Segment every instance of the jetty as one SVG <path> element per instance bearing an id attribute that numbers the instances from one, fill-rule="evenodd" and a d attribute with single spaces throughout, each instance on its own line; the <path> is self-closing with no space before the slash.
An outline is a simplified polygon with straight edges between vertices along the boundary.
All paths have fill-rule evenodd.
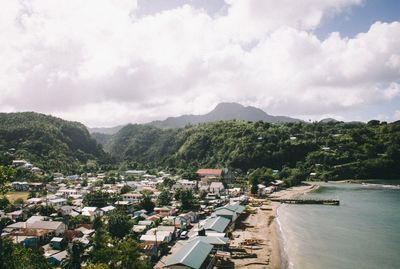
<path id="1" fill-rule="evenodd" d="M 336 206 L 340 205 L 340 201 L 339 200 L 327 199 L 290 199 L 276 198 L 272 198 L 271 201 L 276 202 L 291 204 L 311 204 L 330 205 L 336 205 Z"/>

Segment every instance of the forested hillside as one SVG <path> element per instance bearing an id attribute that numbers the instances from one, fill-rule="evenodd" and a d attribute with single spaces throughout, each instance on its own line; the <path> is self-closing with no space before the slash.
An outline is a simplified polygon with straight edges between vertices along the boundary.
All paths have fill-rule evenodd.
<path id="1" fill-rule="evenodd" d="M 164 130 L 149 126 L 141 125 L 127 125 L 109 140 L 107 147 L 111 154 L 131 166 L 139 167 L 144 165 L 168 167 L 173 168 L 195 169 L 201 166 L 208 167 L 230 167 L 244 172 L 262 167 L 281 170 L 285 167 L 290 168 L 298 174 L 301 179 L 335 179 L 400 178 L 400 122 L 387 124 L 372 120 L 368 124 L 360 123 L 326 122 L 272 124 L 264 122 L 223 121 L 178 129 Z"/>
<path id="2" fill-rule="evenodd" d="M 47 171 L 74 172 L 79 172 L 87 165 L 89 166 L 85 168 L 93 167 L 108 162 L 108 156 L 90 135 L 85 126 L 79 123 L 67 121 L 54 117 L 31 112 L 24 113 L 0 113 L 0 160 L 2 164 L 9 164 L 14 159 L 24 159 Z"/>

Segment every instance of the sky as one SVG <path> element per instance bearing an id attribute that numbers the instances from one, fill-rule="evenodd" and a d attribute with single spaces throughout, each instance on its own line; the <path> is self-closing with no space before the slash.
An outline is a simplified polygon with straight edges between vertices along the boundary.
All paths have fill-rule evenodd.
<path id="1" fill-rule="evenodd" d="M 34 111 L 57 116 L 69 120 L 79 121 L 91 127 L 104 127 L 130 123 L 142 123 L 184 114 L 205 114 L 221 102 L 234 102 L 259 107 L 269 114 L 290 116 L 307 120 L 317 120 L 330 117 L 345 121 L 378 119 L 384 121 L 400 120 L 400 1 L 389 0 L 164 0 L 0 0 L 0 112 Z"/>

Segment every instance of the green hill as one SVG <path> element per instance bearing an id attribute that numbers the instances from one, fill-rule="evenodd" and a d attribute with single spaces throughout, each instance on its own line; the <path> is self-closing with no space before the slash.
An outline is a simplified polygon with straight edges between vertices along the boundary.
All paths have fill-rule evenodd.
<path id="1" fill-rule="evenodd" d="M 286 167 L 299 170 L 303 178 L 309 178 L 313 172 L 312 178 L 321 180 L 366 178 L 400 178 L 400 122 L 387 124 L 376 121 L 371 121 L 367 124 L 363 123 L 323 122 L 307 123 L 290 123 L 272 124 L 264 122 L 230 121 L 219 122 L 202 124 L 179 129 L 161 129 L 147 125 L 129 125 L 123 128 L 109 140 L 106 147 L 112 155 L 131 165 L 158 166 L 174 168 L 195 169 L 201 166 L 208 167 L 230 167 L 244 172 L 262 167 L 280 170 Z"/>
<path id="2" fill-rule="evenodd" d="M 36 166 L 47 171 L 60 171 L 68 173 L 79 172 L 87 164 L 92 167 L 109 161 L 107 154 L 103 151 L 101 146 L 91 137 L 85 126 L 79 123 L 67 121 L 54 117 L 32 112 L 24 112 L 22 113 L 0 113 L 0 159 L 3 164 L 8 164 L 13 159 L 24 159 L 30 162 Z"/>

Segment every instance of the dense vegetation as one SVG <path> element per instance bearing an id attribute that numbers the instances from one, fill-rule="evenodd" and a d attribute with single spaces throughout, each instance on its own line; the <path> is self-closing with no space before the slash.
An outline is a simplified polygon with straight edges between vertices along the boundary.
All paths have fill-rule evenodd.
<path id="1" fill-rule="evenodd" d="M 75 173 L 81 171 L 87 163 L 89 168 L 108 162 L 107 157 L 102 148 L 90 135 L 85 126 L 79 123 L 67 121 L 54 117 L 31 112 L 25 113 L 0 113 L 0 164 L 9 165 L 13 159 L 24 159 L 47 171 L 55 171 Z"/>
<path id="2" fill-rule="evenodd" d="M 148 125 L 129 124 L 113 135 L 95 135 L 111 155 L 105 153 L 102 148 L 90 135 L 85 126 L 79 123 L 66 121 L 53 117 L 35 113 L 0 113 L 0 164 L 10 164 L 12 159 L 25 159 L 48 172 L 57 171 L 69 173 L 77 173 L 85 171 L 95 171 L 99 169 L 118 168 L 113 160 L 117 161 L 120 169 L 148 168 L 179 169 L 190 173 L 201 167 L 227 167 L 236 171 L 238 175 L 255 174 L 264 178 L 290 179 L 292 185 L 303 179 L 329 180 L 342 179 L 400 178 L 400 122 L 388 123 L 376 121 L 365 123 L 322 122 L 308 123 L 303 122 L 274 124 L 260 121 L 254 122 L 232 120 L 201 124 L 178 129 L 162 129 Z M 280 170 L 278 175 L 272 170 Z"/>
<path id="3" fill-rule="evenodd" d="M 162 130 L 154 127 L 143 125 L 128 125 L 122 129 L 109 140 L 106 147 L 112 155 L 124 162 L 128 168 L 142 167 L 146 165 L 193 170 L 201 166 L 206 167 L 228 167 L 243 173 L 262 167 L 279 170 L 285 173 L 290 177 L 295 170 L 296 181 L 303 179 L 333 180 L 340 179 L 400 178 L 400 122 L 388 123 L 376 121 L 371 121 L 366 124 L 362 123 L 325 122 L 273 124 L 262 122 L 248 122 L 235 120 L 203 124 L 179 129 L 170 129 Z"/>

